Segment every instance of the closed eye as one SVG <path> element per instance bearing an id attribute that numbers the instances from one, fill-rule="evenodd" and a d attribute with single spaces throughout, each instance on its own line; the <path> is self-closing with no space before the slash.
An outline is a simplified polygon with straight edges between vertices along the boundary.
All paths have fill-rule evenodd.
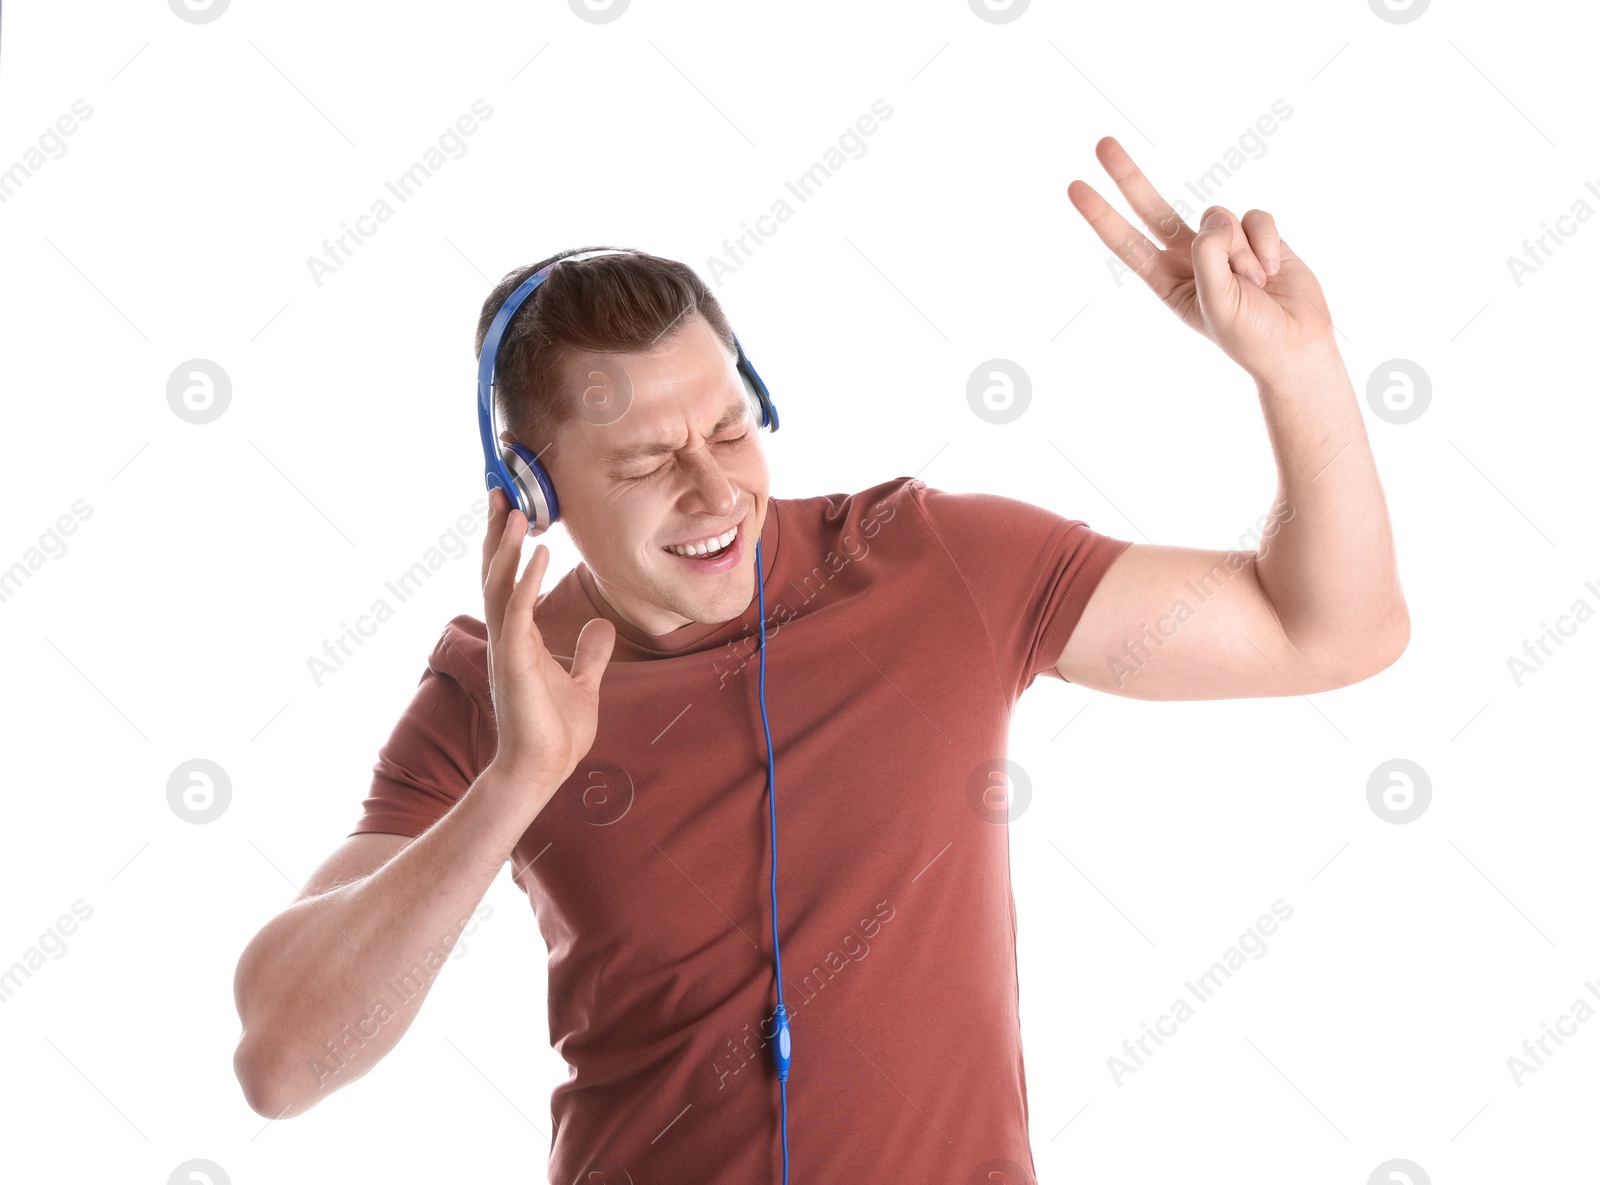
<path id="1" fill-rule="evenodd" d="M 666 471 L 672 465 L 668 462 L 642 475 L 623 477 L 622 480 L 629 482 L 638 482 L 648 480 Z M 739 436 L 715 442 L 719 444 L 728 445 L 735 444 L 746 439 L 749 435 L 748 431 Z"/>

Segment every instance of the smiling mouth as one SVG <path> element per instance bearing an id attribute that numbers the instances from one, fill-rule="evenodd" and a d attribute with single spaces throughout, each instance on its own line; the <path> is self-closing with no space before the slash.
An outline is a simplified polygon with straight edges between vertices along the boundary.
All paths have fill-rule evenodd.
<path id="1" fill-rule="evenodd" d="M 725 554 L 737 539 L 741 526 L 737 524 L 727 532 L 708 541 L 703 541 L 691 547 L 683 547 L 676 545 L 663 546 L 663 550 L 671 554 L 685 558 L 694 558 L 711 559 Z"/>

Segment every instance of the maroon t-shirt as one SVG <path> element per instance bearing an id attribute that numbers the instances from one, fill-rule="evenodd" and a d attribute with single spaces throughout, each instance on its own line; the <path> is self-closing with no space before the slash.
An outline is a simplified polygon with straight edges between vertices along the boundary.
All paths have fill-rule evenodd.
<path id="1" fill-rule="evenodd" d="M 1098 580 L 1128 544 L 1023 501 L 982 493 L 947 493 L 902 476 L 854 494 L 771 499 L 761 538 L 767 625 L 766 697 L 775 761 L 778 902 L 784 993 L 794 1044 L 787 1105 L 791 1181 L 1033 1182 L 1019 1017 L 1004 764 L 1011 709 L 1037 675 L 1050 675 Z M 596 743 L 524 834 L 510 863 L 549 948 L 549 1036 L 571 1073 L 553 1092 L 549 1181 L 742 1185 L 781 1180 L 779 1089 L 770 1045 L 776 993 L 771 925 L 768 763 L 761 711 L 758 599 L 736 619 L 652 636 L 619 619 L 581 563 L 540 596 L 534 615 L 550 652 L 569 659 L 584 622 L 604 615 L 619 634 L 601 689 Z M 445 814 L 497 751 L 483 622 L 463 614 L 446 626 L 411 702 L 381 751 L 356 832 L 418 835 Z"/>

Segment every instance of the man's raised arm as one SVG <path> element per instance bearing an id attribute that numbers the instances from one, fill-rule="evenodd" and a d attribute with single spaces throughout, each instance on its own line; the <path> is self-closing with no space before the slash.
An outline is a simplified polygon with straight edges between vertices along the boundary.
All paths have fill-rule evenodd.
<path id="1" fill-rule="evenodd" d="M 1409 641 L 1409 616 L 1400 587 L 1388 514 L 1356 397 L 1334 341 L 1333 325 L 1318 282 L 1262 210 L 1250 210 L 1240 220 L 1221 207 L 1211 207 L 1198 232 L 1189 228 L 1111 137 L 1097 144 L 1097 154 L 1135 210 L 1166 246 L 1159 250 L 1081 180 L 1068 188 L 1072 202 L 1101 238 L 1184 322 L 1211 339 L 1254 378 L 1278 469 L 1277 499 L 1259 524 L 1254 547 L 1239 552 L 1133 544 L 1106 570 L 1056 665 L 1061 676 L 1088 687 L 1136 698 L 1172 700 L 1303 694 L 1343 686 L 1371 676 L 1397 660 Z"/>

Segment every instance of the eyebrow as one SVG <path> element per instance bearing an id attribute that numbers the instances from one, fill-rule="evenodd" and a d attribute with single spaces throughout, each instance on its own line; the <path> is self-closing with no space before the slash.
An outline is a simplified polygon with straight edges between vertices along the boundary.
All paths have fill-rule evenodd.
<path id="1" fill-rule="evenodd" d="M 680 447 L 669 442 L 652 442 L 630 446 L 612 451 L 607 456 L 608 463 L 613 467 L 620 467 L 636 461 L 674 452 Z M 747 410 L 745 403 L 741 402 L 728 407 L 718 421 L 706 435 L 715 436 L 737 423 L 745 417 Z"/>

